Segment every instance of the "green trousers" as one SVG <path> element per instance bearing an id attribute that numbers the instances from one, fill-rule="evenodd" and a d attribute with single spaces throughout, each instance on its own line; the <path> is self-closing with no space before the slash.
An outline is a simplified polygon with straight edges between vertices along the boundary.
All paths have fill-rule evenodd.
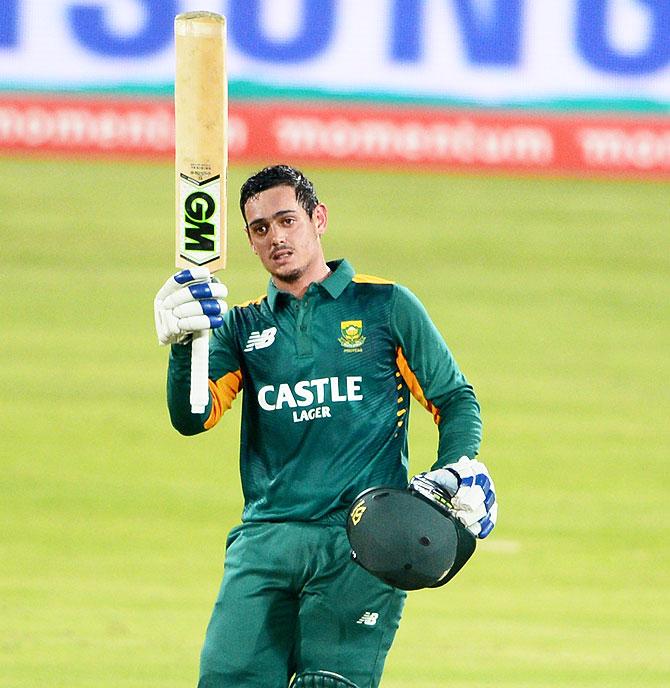
<path id="1" fill-rule="evenodd" d="M 207 631 L 201 658 L 199 688 L 286 688 L 293 673 L 322 670 L 337 672 L 363 688 L 377 688 L 384 662 L 398 627 L 406 594 L 378 580 L 351 561 L 344 526 L 301 523 L 250 523 L 234 528 L 228 538 L 223 580 Z"/>

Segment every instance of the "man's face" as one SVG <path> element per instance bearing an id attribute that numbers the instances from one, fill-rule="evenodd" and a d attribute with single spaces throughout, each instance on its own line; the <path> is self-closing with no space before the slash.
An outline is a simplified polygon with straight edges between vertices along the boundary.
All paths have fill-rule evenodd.
<path id="1" fill-rule="evenodd" d="M 315 280 L 320 276 L 318 272 L 325 263 L 320 238 L 325 231 L 327 223 L 327 211 L 324 205 L 320 204 L 316 207 L 310 218 L 306 211 L 296 200 L 294 188 L 287 186 L 277 186 L 262 192 L 248 200 L 244 207 L 249 240 L 253 251 L 258 255 L 267 271 L 281 283 L 291 284 L 305 278 Z"/>

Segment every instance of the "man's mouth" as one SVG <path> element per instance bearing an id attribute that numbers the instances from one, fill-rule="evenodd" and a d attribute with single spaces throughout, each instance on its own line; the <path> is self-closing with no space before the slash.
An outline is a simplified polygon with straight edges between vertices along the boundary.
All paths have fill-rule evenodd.
<path id="1" fill-rule="evenodd" d="M 274 251 L 271 255 L 271 260 L 280 262 L 287 259 L 293 255 L 293 250 L 289 248 L 282 248 Z"/>

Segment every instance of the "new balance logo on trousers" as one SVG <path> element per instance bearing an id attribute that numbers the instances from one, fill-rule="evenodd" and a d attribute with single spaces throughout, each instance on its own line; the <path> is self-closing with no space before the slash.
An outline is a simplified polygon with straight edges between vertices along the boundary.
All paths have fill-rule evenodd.
<path id="1" fill-rule="evenodd" d="M 375 612 L 365 611 L 363 615 L 358 619 L 357 624 L 361 624 L 369 626 L 375 626 L 379 617 L 379 614 Z"/>

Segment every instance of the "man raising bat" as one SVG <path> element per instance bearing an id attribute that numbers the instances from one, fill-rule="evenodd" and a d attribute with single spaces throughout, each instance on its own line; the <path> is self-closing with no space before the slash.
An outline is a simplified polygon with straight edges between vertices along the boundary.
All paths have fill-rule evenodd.
<path id="1" fill-rule="evenodd" d="M 155 302 L 159 341 L 171 343 L 168 376 L 168 405 L 173 425 L 183 434 L 196 434 L 213 428 L 242 391 L 240 467 L 244 501 L 242 521 L 228 536 L 223 580 L 207 631 L 201 658 L 199 687 L 285 688 L 292 677 L 294 687 L 373 688 L 379 685 L 383 665 L 399 624 L 406 593 L 371 575 L 351 560 L 345 525 L 349 507 L 359 493 L 375 485 L 407 489 L 409 393 L 433 415 L 439 434 L 436 458 L 429 472 L 416 479 L 450 493 L 449 511 L 477 537 L 487 537 L 496 523 L 495 489 L 485 466 L 476 459 L 481 437 L 480 410 L 473 391 L 423 306 L 409 290 L 390 281 L 357 273 L 346 260 L 326 261 L 321 243 L 329 222 L 327 207 L 319 201 L 311 182 L 296 168 L 280 165 L 261 170 L 242 185 L 240 204 L 250 247 L 270 274 L 267 294 L 258 300 L 226 311 L 224 286 L 207 280 L 206 271 L 181 272 L 166 282 Z M 212 329 L 209 365 L 209 397 L 203 413 L 192 413 L 189 402 L 191 333 Z"/>

